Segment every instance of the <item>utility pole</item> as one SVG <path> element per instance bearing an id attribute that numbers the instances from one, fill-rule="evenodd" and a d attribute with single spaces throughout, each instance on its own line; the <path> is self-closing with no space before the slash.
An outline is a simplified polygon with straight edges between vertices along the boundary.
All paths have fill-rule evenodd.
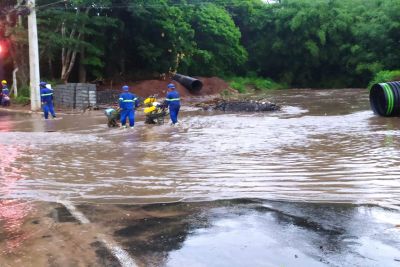
<path id="1" fill-rule="evenodd" d="M 28 24 L 29 46 L 29 53 L 30 75 L 30 87 L 31 111 L 37 111 L 41 108 L 40 93 L 39 85 L 40 81 L 39 60 L 39 49 L 38 42 L 37 25 L 35 4 L 35 0 L 28 0 L 28 6 L 30 10 L 30 13 L 28 17 Z"/>

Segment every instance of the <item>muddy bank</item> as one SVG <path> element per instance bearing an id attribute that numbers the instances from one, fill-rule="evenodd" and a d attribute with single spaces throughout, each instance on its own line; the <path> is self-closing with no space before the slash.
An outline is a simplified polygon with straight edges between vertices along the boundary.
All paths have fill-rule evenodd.
<path id="1" fill-rule="evenodd" d="M 0 266 L 10 267 L 17 266 L 50 266 L 48 267 L 61 266 L 120 266 L 116 261 L 98 240 L 97 232 L 92 225 L 82 225 L 71 215 L 65 207 L 57 203 L 31 202 L 8 200 L 1 200 L 0 205 Z"/>
<path id="2" fill-rule="evenodd" d="M 167 85 L 172 82 L 176 85 L 177 90 L 182 98 L 199 96 L 218 95 L 226 90 L 233 91 L 229 88 L 229 84 L 220 78 L 216 77 L 196 77 L 203 83 L 203 87 L 200 91 L 196 92 L 191 92 L 178 82 L 169 79 L 161 80 L 148 80 L 132 82 L 126 82 L 131 88 L 131 92 L 132 92 L 141 97 L 147 97 L 156 94 L 160 97 L 164 97 L 167 92 Z M 124 83 L 112 84 L 111 82 L 107 82 L 104 84 L 98 85 L 98 90 L 102 91 L 107 90 L 114 90 L 119 92 Z"/>

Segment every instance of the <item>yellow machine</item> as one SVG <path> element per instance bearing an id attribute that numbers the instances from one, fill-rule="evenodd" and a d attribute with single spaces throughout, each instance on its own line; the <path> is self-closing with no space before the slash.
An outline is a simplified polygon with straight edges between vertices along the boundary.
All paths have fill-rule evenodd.
<path id="1" fill-rule="evenodd" d="M 150 124 L 156 124 L 160 125 L 164 124 L 164 119 L 167 114 L 166 110 L 167 106 L 167 105 L 159 103 L 156 98 L 155 96 L 150 96 L 144 100 L 144 111 L 146 118 L 145 123 Z"/>

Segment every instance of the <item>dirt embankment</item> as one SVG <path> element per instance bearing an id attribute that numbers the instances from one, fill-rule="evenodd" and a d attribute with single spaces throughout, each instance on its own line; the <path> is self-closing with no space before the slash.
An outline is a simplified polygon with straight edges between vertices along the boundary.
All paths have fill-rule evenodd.
<path id="1" fill-rule="evenodd" d="M 216 77 L 197 77 L 203 84 L 203 88 L 198 92 L 191 92 L 178 82 L 169 79 L 161 80 L 147 80 L 125 83 L 116 83 L 106 82 L 103 84 L 97 86 L 97 90 L 101 91 L 112 90 L 119 94 L 121 91 L 122 86 L 127 84 L 131 87 L 130 91 L 143 98 L 156 94 L 160 97 L 165 97 L 167 90 L 167 85 L 172 82 L 176 85 L 177 90 L 182 98 L 190 102 L 200 102 L 211 100 L 219 96 L 223 91 L 227 90 L 233 94 L 238 93 L 229 87 L 229 84 L 220 78 Z M 11 106 L 5 107 L 0 107 L 0 110 L 12 112 L 16 111 L 17 112 L 31 113 L 29 104 L 22 105 L 16 103 L 12 100 Z M 57 105 L 55 108 L 57 112 L 71 110 L 68 108 L 63 108 Z"/>
<path id="2" fill-rule="evenodd" d="M 181 97 L 185 98 L 189 98 L 199 96 L 219 95 L 221 93 L 226 90 L 232 90 L 229 88 L 229 84 L 220 78 L 216 77 L 195 77 L 203 83 L 203 88 L 198 92 L 191 92 L 178 82 L 169 80 L 170 79 L 162 80 L 148 80 L 133 82 L 128 82 L 127 85 L 129 85 L 131 89 L 130 91 L 142 97 L 148 97 L 146 96 L 157 94 L 161 97 L 165 96 L 167 92 L 167 85 L 170 83 L 174 83 Z M 126 84 L 119 83 L 115 84 L 108 83 L 98 86 L 98 90 L 121 90 L 121 87 Z"/>

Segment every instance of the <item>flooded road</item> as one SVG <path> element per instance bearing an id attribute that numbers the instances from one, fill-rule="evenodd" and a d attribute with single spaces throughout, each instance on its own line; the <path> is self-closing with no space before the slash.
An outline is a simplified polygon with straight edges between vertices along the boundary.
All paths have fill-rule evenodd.
<path id="1" fill-rule="evenodd" d="M 282 111 L 262 114 L 232 113 L 220 113 L 187 109 L 181 115 L 181 125 L 177 127 L 143 125 L 144 118 L 140 113 L 134 130 L 107 129 L 105 116 L 99 111 L 77 115 L 61 115 L 62 119 L 45 121 L 39 115 L 0 113 L 0 174 L 0 223 L 6 236 L 13 236 L 2 243 L 0 234 L 0 247 L 5 254 L 24 242 L 20 240 L 14 244 L 8 240 L 23 236 L 21 225 L 37 211 L 37 203 L 73 202 L 77 205 L 106 206 L 111 210 L 121 204 L 128 205 L 174 202 L 183 203 L 209 202 L 214 203 L 207 211 L 211 214 L 230 214 L 230 208 L 219 206 L 218 201 L 233 199 L 260 199 L 265 207 L 265 201 L 283 203 L 276 208 L 281 214 L 283 206 L 291 206 L 292 211 L 297 209 L 296 203 L 305 203 L 303 208 L 312 207 L 312 211 L 290 216 L 300 217 L 304 220 L 315 220 L 314 228 L 326 227 L 326 218 L 319 222 L 317 205 L 323 205 L 328 209 L 337 202 L 357 218 L 350 227 L 333 235 L 351 247 L 358 241 L 360 251 L 349 256 L 347 264 L 354 260 L 364 266 L 376 266 L 366 258 L 374 258 L 374 246 L 388 247 L 376 260 L 377 265 L 391 266 L 399 263 L 394 255 L 400 253 L 398 225 L 400 221 L 397 215 L 400 210 L 400 118 L 379 118 L 370 111 L 367 90 L 343 89 L 339 90 L 291 90 L 270 92 L 267 98 L 283 106 Z M 225 266 L 191 259 L 191 244 L 207 244 L 207 237 L 213 237 L 220 246 L 227 245 L 241 232 L 250 234 L 243 243 L 251 243 L 252 235 L 261 234 L 258 245 L 251 245 L 238 251 L 232 250 L 230 256 L 243 251 L 243 258 L 254 260 L 247 263 L 253 266 L 262 266 L 267 260 L 262 251 L 275 243 L 267 241 L 272 233 L 260 229 L 263 224 L 276 227 L 276 231 L 289 231 L 285 226 L 295 225 L 291 219 L 266 221 L 263 215 L 246 211 L 244 216 L 222 216 L 221 223 L 212 224 L 211 230 L 188 231 L 195 235 L 182 248 L 163 251 L 164 259 L 151 262 L 139 252 L 140 266 Z M 304 266 L 341 265 L 337 257 L 344 255 L 335 251 L 335 256 L 307 250 L 297 251 L 301 246 L 317 246 L 311 241 L 319 237 L 319 230 L 309 234 L 309 244 L 295 243 L 304 236 L 289 226 L 294 232 L 292 239 L 297 248 L 278 242 L 282 255 L 290 253 L 306 260 L 297 263 Z M 363 219 L 375 228 L 391 229 L 383 242 L 355 230 Z M 129 242 L 118 237 L 117 230 L 96 219 L 101 227 L 93 232 L 106 232 L 117 239 L 131 255 Z M 293 261 L 270 261 L 270 266 L 293 266 Z M 230 236 L 224 236 L 224 231 L 212 231 L 219 224 L 228 225 Z M 375 222 L 374 213 L 385 214 L 392 220 Z M 209 247 L 203 246 L 196 257 L 213 254 Z M 235 261 L 226 261 L 231 266 L 244 266 L 237 257 Z M 92 222 L 90 208 L 81 206 Z M 334 214 L 342 214 L 335 207 Z M 352 250 L 346 247 L 344 254 Z M 150 252 L 155 247 L 148 246 Z"/>
<path id="2" fill-rule="evenodd" d="M 181 126 L 175 128 L 165 125 L 160 127 L 144 125 L 141 116 L 134 131 L 109 130 L 104 123 L 105 118 L 101 112 L 79 116 L 75 115 L 63 115 L 63 120 L 43 121 L 36 115 L 14 115 L 2 116 L 0 125 L 3 175 L 1 194 L 13 197 L 54 201 L 67 198 L 76 201 L 104 201 L 136 203 L 184 200 L 202 200 L 251 197 L 279 200 L 324 202 L 383 203 L 391 204 L 400 198 L 400 138 L 400 118 L 383 118 L 373 115 L 369 108 L 365 90 L 344 90 L 314 91 L 274 91 L 272 98 L 284 107 L 282 112 L 258 114 L 219 114 L 204 112 L 183 112 Z"/>

